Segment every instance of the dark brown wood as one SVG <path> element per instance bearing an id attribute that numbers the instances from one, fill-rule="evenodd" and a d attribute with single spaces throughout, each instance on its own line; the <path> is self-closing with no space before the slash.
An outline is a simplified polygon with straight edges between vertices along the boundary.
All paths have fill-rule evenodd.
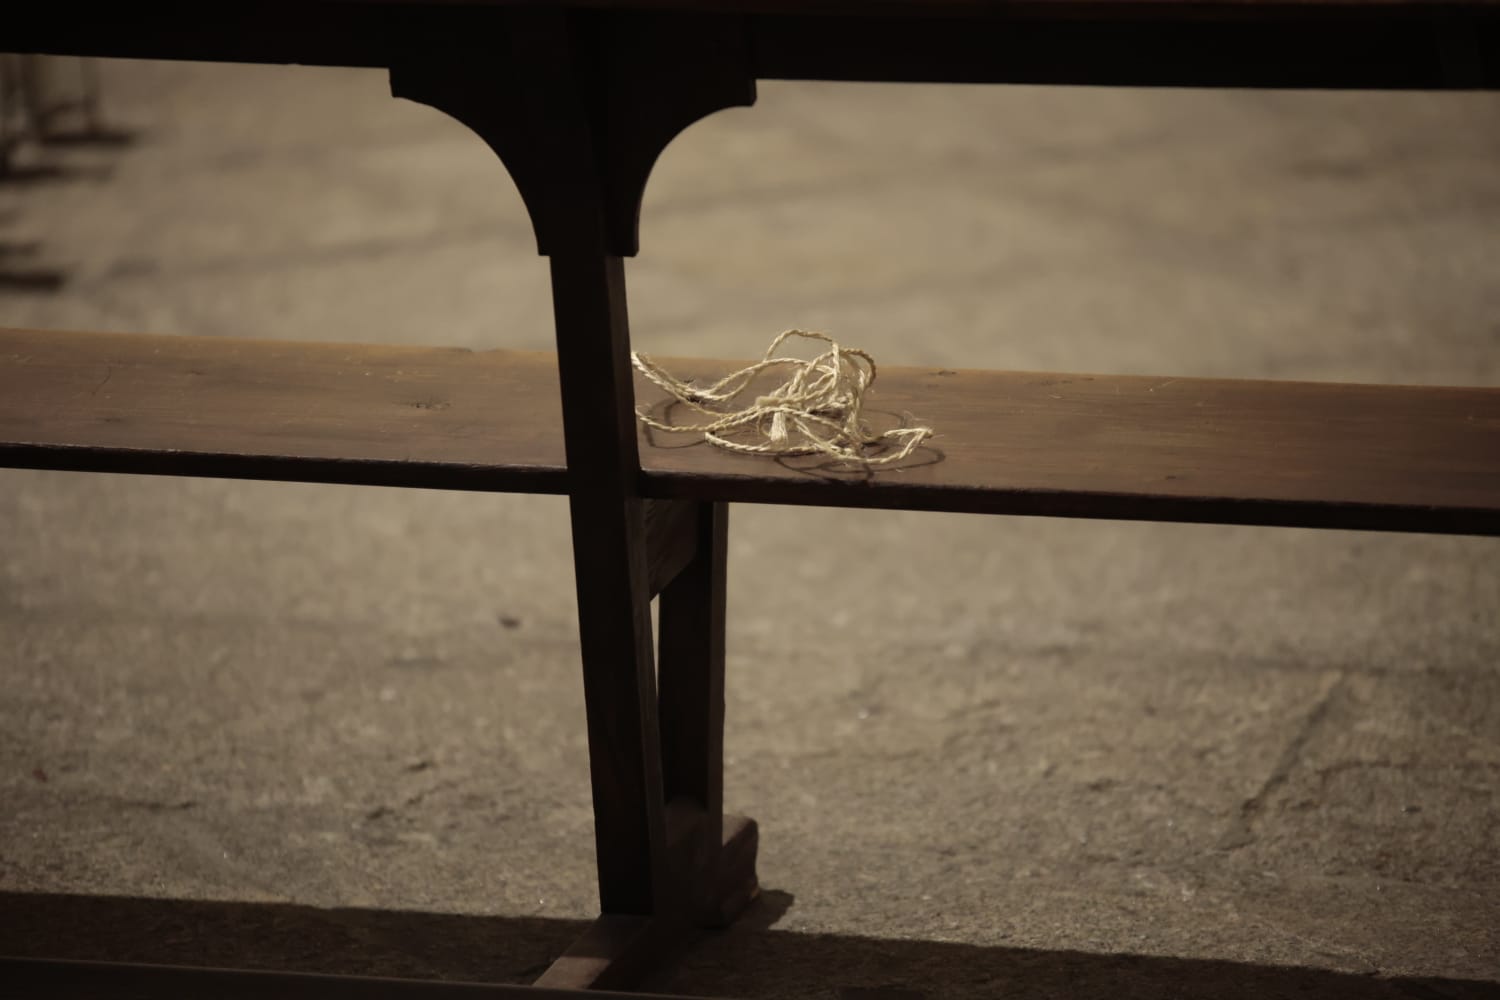
<path id="1" fill-rule="evenodd" d="M 868 474 L 807 460 L 778 461 L 723 452 L 678 436 L 653 435 L 642 450 L 649 495 L 776 503 L 1482 534 L 1500 534 L 1500 389 L 949 370 L 882 367 L 869 399 L 872 422 L 896 423 L 904 412 L 937 430 L 931 449 L 902 469 L 888 468 Z M 707 378 L 731 370 L 734 364 L 664 360 L 668 370 Z M 660 393 L 638 378 L 642 402 L 660 400 Z"/>
<path id="2" fill-rule="evenodd" d="M 614 253 L 632 257 L 639 251 L 640 210 L 648 177 L 664 148 L 689 125 L 721 109 L 755 104 L 756 88 L 748 20 L 706 7 L 704 12 L 634 12 L 581 19 L 594 60 L 603 72 L 605 146 L 610 156 L 604 175 L 607 217 L 607 244 Z"/>
<path id="3" fill-rule="evenodd" d="M 700 504 L 693 501 L 661 500 L 647 500 L 644 506 L 644 517 L 647 540 L 648 574 L 651 595 L 656 598 L 696 558 L 698 546 L 698 534 L 697 529 Z"/>
<path id="4" fill-rule="evenodd" d="M 505 159 L 530 209 L 541 249 L 550 257 L 586 709 L 601 908 L 606 915 L 650 915 L 660 911 L 669 893 L 658 729 L 647 544 L 634 425 L 623 260 L 609 245 L 608 128 L 600 119 L 606 105 L 586 31 L 563 11 L 528 8 L 505 12 L 502 35 L 463 37 L 443 26 L 416 38 L 393 70 L 393 90 L 431 104 L 468 125 Z"/>
<path id="5" fill-rule="evenodd" d="M 218 338 L 0 330 L 0 464 L 44 468 L 515 492 L 563 493 L 567 489 L 555 355 L 546 353 L 306 343 Z"/>
<path id="6" fill-rule="evenodd" d="M 535 982 L 535 986 L 568 990 L 603 990 L 629 987 L 639 982 L 660 960 L 672 944 L 677 929 L 671 922 L 658 917 L 603 914 Z"/>
<path id="7" fill-rule="evenodd" d="M 922 465 L 865 476 L 718 452 L 685 439 L 640 434 L 641 492 L 658 498 L 1488 534 L 1500 533 L 1500 389 L 1370 385 L 924 369 L 884 366 L 870 397 L 877 421 L 907 411 L 939 432 Z M 26 467 L 525 492 L 567 492 L 554 355 L 545 354 L 0 329 L 0 465 Z M 669 358 L 669 369 L 708 377 L 738 363 Z M 660 398 L 642 383 L 642 402 Z"/>
<path id="8" fill-rule="evenodd" d="M 481 39 L 495 57 L 506 47 L 505 25 L 516 7 L 562 14 L 600 34 L 624 37 L 641 17 L 722 18 L 742 22 L 749 43 L 719 52 L 753 52 L 753 76 L 767 78 L 949 81 L 1192 86 L 1491 89 L 1500 84 L 1500 6 L 1492 0 L 858 0 L 497 0 L 473 3 L 351 2 L 260 0 L 189 4 L 142 0 L 104 12 L 81 0 L 53 0 L 7 13 L 7 46 L 16 51 L 151 58 L 182 58 L 394 67 L 436 38 L 446 38 L 463 47 Z M 678 58 L 693 63 L 705 49 L 685 49 Z M 622 168 L 608 182 L 636 184 Z M 483 74 L 509 74 L 497 58 Z M 671 77 L 671 60 L 657 60 Z M 692 89 L 686 78 L 673 86 Z"/>
<path id="9" fill-rule="evenodd" d="M 350 11 L 389 11 L 405 8 L 516 8 L 629 11 L 670 11 L 700 13 L 803 13 L 822 16 L 880 16 L 920 14 L 965 17 L 1001 14 L 1055 14 L 1062 11 L 1076 16 L 1093 16 L 1104 12 L 1123 11 L 1138 13 L 1191 12 L 1204 18 L 1259 17 L 1286 10 L 1345 12 L 1361 10 L 1430 10 L 1437 9 L 1482 10 L 1500 5 L 1500 0 L 312 0 L 304 0 L 302 7 Z M 228 6 L 265 13 L 284 11 L 291 0 L 238 0 Z M 184 14 L 203 6 L 219 6 L 202 2 L 176 5 Z M 132 6 L 153 7 L 162 4 L 138 1 Z"/>
<path id="10" fill-rule="evenodd" d="M 693 945 L 703 929 L 726 926 L 755 899 L 759 891 L 756 869 L 759 830 L 753 820 L 731 814 L 715 825 L 723 830 L 712 870 L 680 868 L 678 872 L 700 887 L 694 893 L 682 892 L 651 917 L 603 914 L 538 978 L 536 985 L 550 988 L 591 990 L 625 988 L 638 984 L 650 971 Z M 672 850 L 685 860 L 690 847 L 698 841 L 704 816 L 695 804 L 677 808 L 670 809 Z"/>
<path id="11" fill-rule="evenodd" d="M 588 721 L 601 907 L 607 914 L 649 914 L 656 911 L 665 887 L 665 836 L 643 500 L 636 495 L 635 451 L 626 380 L 616 381 L 618 355 L 611 347 L 626 338 L 623 273 L 618 256 L 552 258 L 554 299 L 560 350 L 575 570 Z"/>
<path id="12" fill-rule="evenodd" d="M 486 142 L 506 166 L 529 212 L 540 253 L 547 255 L 563 248 L 574 253 L 602 250 L 605 210 L 598 158 L 602 155 L 594 127 L 595 101 L 578 65 L 577 28 L 564 11 L 528 10 L 495 14 L 480 23 L 462 18 L 426 20 L 390 62 L 392 94 L 426 104 L 459 120 Z"/>
<path id="13" fill-rule="evenodd" d="M 1500 85 L 1500 18 L 1494 8 L 1465 10 L 1414 5 L 1221 4 L 1105 4 L 1049 7 L 1042 3 L 1008 11 L 1001 16 L 954 17 L 931 13 L 886 17 L 813 17 L 804 12 L 751 18 L 756 74 L 761 79 L 994 83 L 1152 87 L 1237 87 L 1311 89 L 1493 89 Z"/>
<path id="14" fill-rule="evenodd" d="M 0 958 L 0 980 L 7 996 L 67 998 L 71 1000 L 117 1000 L 148 997 L 152 1000 L 195 1000 L 209 996 L 219 1000 L 453 1000 L 624 1000 L 647 995 L 593 989 L 483 984 L 247 970 L 235 970 L 37 959 Z"/>
<path id="15" fill-rule="evenodd" d="M 688 125 L 720 109 L 753 104 L 755 95 L 747 26 L 743 18 L 706 14 L 653 12 L 572 14 L 558 10 L 505 12 L 480 26 L 459 16 L 450 22 L 430 16 L 391 59 L 392 93 L 441 109 L 472 128 L 504 162 L 526 204 L 542 255 L 568 253 L 602 239 L 613 255 L 629 256 L 637 253 L 640 206 L 651 169 L 667 144 Z M 566 44 L 570 56 L 549 62 L 536 60 L 535 52 L 552 44 Z M 578 209 L 597 201 L 602 221 Z"/>
<path id="16" fill-rule="evenodd" d="M 760 893 L 756 866 L 758 850 L 758 826 L 754 820 L 736 814 L 710 815 L 695 799 L 679 795 L 667 804 L 669 852 L 676 891 L 668 917 L 686 933 L 691 930 L 727 927 Z M 707 831 L 712 828 L 720 830 L 720 839 L 715 843 L 707 841 Z M 722 773 L 721 759 L 714 768 L 714 773 Z"/>
<path id="17" fill-rule="evenodd" d="M 687 907 L 706 914 L 717 907 L 718 857 L 722 842 L 722 792 L 728 505 L 723 503 L 699 503 L 694 528 L 695 557 L 661 593 L 659 598 L 658 677 L 664 790 L 668 803 L 690 802 L 702 818 L 685 850 Z"/>
<path id="18" fill-rule="evenodd" d="M 754 819 L 734 814 L 727 814 L 722 817 L 722 840 L 718 858 L 717 877 L 710 898 L 713 908 L 696 915 L 703 927 L 723 927 L 735 920 L 760 894 L 756 863 L 759 845 L 758 826 Z"/>

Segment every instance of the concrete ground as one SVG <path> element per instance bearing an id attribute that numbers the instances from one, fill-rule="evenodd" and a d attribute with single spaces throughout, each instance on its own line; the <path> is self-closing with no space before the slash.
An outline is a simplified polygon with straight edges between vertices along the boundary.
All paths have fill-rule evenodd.
<path id="1" fill-rule="evenodd" d="M 658 988 L 751 998 L 828 997 L 859 987 L 906 987 L 929 997 L 1479 997 L 1500 992 L 1500 541 L 1481 539 L 737 506 L 732 525 L 727 801 L 761 822 L 763 899 L 737 928 L 703 942 Z M 0 952 L 506 981 L 533 978 L 596 910 L 566 506 L 561 499 L 0 471 Z M 786 326 L 822 328 L 895 364 L 1500 385 L 1500 96 L 1271 94 L 764 84 L 758 105 L 699 123 L 667 151 L 646 197 L 642 256 L 629 265 L 636 345 L 651 351 L 745 357 Z M 107 119 L 135 142 L 29 151 L 0 190 L 0 273 L 52 273 L 55 281 L 0 280 L 0 325 L 240 336 L 549 348 L 549 292 L 517 194 L 489 152 L 452 120 L 390 97 L 380 72 L 112 62 L 104 68 Z"/>

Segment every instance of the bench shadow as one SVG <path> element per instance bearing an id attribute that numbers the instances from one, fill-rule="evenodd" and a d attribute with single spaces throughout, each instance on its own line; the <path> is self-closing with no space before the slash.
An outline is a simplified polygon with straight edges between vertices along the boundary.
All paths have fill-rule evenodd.
<path id="1" fill-rule="evenodd" d="M 648 989 L 692 995 L 758 998 L 827 998 L 879 994 L 921 997 L 1005 997 L 1122 1000 L 1171 997 L 1240 1000 L 1317 997 L 1321 1000 L 1476 1000 L 1500 996 L 1500 982 L 1424 977 L 1387 977 L 1228 961 L 997 947 L 777 931 L 772 926 L 793 902 L 790 894 L 768 890 L 730 931 L 709 935 L 674 969 L 646 985 Z M 12 957 L 54 958 L 517 984 L 532 982 L 586 927 L 587 921 L 535 917 L 485 916 L 352 908 L 328 909 L 281 903 L 183 900 L 0 891 L 0 954 Z"/>
<path id="2" fill-rule="evenodd" d="M 588 922 L 524 917 L 479 916 L 349 908 L 326 909 L 294 904 L 14 892 L 0 892 L 0 956 L 45 958 L 388 977 L 528 984 L 588 927 Z"/>

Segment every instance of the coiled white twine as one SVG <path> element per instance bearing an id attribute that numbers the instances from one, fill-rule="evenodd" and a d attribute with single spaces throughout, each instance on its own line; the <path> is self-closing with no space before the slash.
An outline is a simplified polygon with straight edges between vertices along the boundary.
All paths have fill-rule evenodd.
<path id="1" fill-rule="evenodd" d="M 775 337 L 760 361 L 732 373 L 711 385 L 700 387 L 676 378 L 645 356 L 632 352 L 634 367 L 675 400 L 709 419 L 695 423 L 669 424 L 653 418 L 645 407 L 637 410 L 641 422 L 656 431 L 671 433 L 700 433 L 712 445 L 736 453 L 782 457 L 819 455 L 870 467 L 901 462 L 934 433 L 926 426 L 901 427 L 876 433 L 861 419 L 865 393 L 876 379 L 876 364 L 866 351 L 844 347 L 823 333 L 789 330 Z M 782 344 L 793 337 L 825 343 L 828 348 L 812 360 L 776 355 Z M 790 377 L 772 390 L 758 395 L 747 406 L 738 402 L 762 373 L 790 369 Z"/>

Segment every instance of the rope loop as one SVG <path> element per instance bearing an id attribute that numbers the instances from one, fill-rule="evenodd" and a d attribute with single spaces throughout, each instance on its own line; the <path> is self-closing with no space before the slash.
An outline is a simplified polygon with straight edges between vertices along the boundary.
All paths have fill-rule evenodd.
<path id="1" fill-rule="evenodd" d="M 773 340 L 760 361 L 730 373 L 708 387 L 680 380 L 644 355 L 632 352 L 633 366 L 674 400 L 707 418 L 696 423 L 668 424 L 653 418 L 645 407 L 636 411 L 641 422 L 654 430 L 669 433 L 701 433 L 710 444 L 735 453 L 783 457 L 821 455 L 866 466 L 877 466 L 901 462 L 933 434 L 931 427 L 902 427 L 875 434 L 862 419 L 865 392 L 875 382 L 877 369 L 873 358 L 863 350 L 845 347 L 824 333 L 787 329 Z M 776 354 L 784 342 L 794 338 L 824 343 L 827 349 L 811 360 Z M 736 402 L 764 372 L 790 372 L 785 381 L 769 391 L 761 391 L 748 406 Z"/>

